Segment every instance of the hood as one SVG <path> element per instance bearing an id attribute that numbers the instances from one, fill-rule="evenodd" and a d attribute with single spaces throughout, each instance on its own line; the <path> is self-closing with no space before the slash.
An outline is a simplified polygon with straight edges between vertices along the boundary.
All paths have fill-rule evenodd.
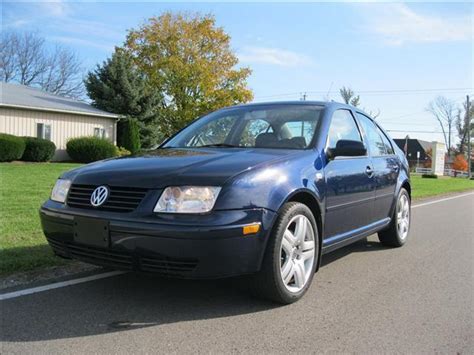
<path id="1" fill-rule="evenodd" d="M 222 186 L 226 180 L 244 171 L 284 159 L 291 155 L 297 154 L 296 150 L 268 149 L 212 148 L 207 149 L 202 148 L 198 149 L 159 149 L 140 156 L 125 157 L 93 163 L 66 173 L 61 177 L 71 179 L 76 184 L 122 186 L 152 188 L 161 188 L 172 185 L 213 185 Z"/>

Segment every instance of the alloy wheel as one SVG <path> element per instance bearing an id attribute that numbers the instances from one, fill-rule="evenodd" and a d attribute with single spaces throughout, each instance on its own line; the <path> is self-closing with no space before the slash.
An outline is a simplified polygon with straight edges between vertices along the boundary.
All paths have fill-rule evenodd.
<path id="1" fill-rule="evenodd" d="M 307 283 L 311 275 L 315 258 L 315 235 L 312 224 L 306 216 L 302 215 L 296 215 L 289 222 L 283 235 L 280 248 L 281 257 L 280 266 L 280 272 L 281 278 L 287 290 L 294 293 L 302 290 Z"/>
<path id="2" fill-rule="evenodd" d="M 399 199 L 397 209 L 397 225 L 399 236 L 402 240 L 405 240 L 408 234 L 409 229 L 410 217 L 410 209 L 408 197 L 404 194 L 402 194 Z"/>

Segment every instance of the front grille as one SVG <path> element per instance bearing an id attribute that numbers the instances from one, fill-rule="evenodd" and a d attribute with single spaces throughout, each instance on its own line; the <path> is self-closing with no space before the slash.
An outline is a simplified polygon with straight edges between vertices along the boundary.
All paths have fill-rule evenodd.
<path id="1" fill-rule="evenodd" d="M 132 256 L 120 252 L 88 246 L 62 242 L 54 239 L 48 238 L 48 241 L 54 252 L 59 255 L 84 261 L 96 264 L 124 269 L 133 269 Z"/>
<path id="2" fill-rule="evenodd" d="M 61 256 L 80 260 L 98 265 L 127 270 L 138 270 L 166 275 L 180 276 L 184 277 L 190 274 L 197 267 L 198 261 L 195 259 L 182 259 L 159 256 L 154 257 L 146 256 L 134 255 L 128 252 L 88 246 L 69 242 L 65 242 L 50 238 L 47 240 L 55 253 Z"/>
<path id="3" fill-rule="evenodd" d="M 147 193 L 147 189 L 142 188 L 122 187 L 109 186 L 109 195 L 105 203 L 97 208 L 91 205 L 90 200 L 92 193 L 98 187 L 93 185 L 85 185 L 73 184 L 70 189 L 67 200 L 68 206 L 77 208 L 94 209 L 117 212 L 130 212 L 137 208 Z"/>

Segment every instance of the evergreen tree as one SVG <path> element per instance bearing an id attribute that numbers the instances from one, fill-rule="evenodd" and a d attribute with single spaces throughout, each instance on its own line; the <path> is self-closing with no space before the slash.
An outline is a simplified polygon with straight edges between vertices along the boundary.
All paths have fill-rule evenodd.
<path id="1" fill-rule="evenodd" d="M 123 136 L 122 132 L 125 128 L 126 121 L 130 119 L 135 119 L 139 126 L 140 137 L 141 145 L 146 148 L 152 146 L 160 141 L 163 137 L 159 130 L 158 119 L 158 113 L 163 101 L 163 97 L 160 92 L 152 89 L 148 83 L 146 76 L 141 73 L 135 66 L 131 58 L 120 48 L 116 48 L 112 56 L 100 65 L 93 71 L 89 72 L 85 80 L 85 85 L 89 96 L 94 106 L 103 110 L 121 115 L 123 118 L 118 127 L 118 146 L 124 146 L 122 140 Z"/>

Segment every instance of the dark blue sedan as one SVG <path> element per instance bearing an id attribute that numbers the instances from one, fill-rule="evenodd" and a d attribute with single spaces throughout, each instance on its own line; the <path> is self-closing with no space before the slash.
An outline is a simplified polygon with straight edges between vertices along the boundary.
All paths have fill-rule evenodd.
<path id="1" fill-rule="evenodd" d="M 344 104 L 319 102 L 285 102 L 277 103 L 241 105 L 222 109 L 198 119 L 169 139 L 157 149 L 138 156 L 114 159 L 90 164 L 66 173 L 58 179 L 50 198 L 40 209 L 43 231 L 55 253 L 59 256 L 119 269 L 143 271 L 188 278 L 214 278 L 249 275 L 254 289 L 262 296 L 281 303 L 291 303 L 301 298 L 308 288 L 324 254 L 375 233 L 383 244 L 398 247 L 406 242 L 410 225 L 410 182 L 407 162 L 404 155 L 379 125 L 359 109 Z"/>

